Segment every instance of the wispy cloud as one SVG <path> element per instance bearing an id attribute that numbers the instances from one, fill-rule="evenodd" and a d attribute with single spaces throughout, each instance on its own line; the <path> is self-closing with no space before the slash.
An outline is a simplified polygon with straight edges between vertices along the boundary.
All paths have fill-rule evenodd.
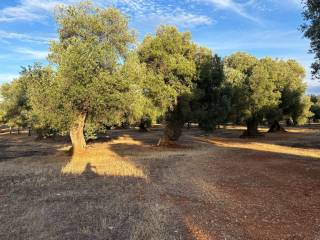
<path id="1" fill-rule="evenodd" d="M 303 5 L 303 1 L 301 0 L 287 0 L 289 4 L 291 4 L 297 7 L 301 7 Z"/>
<path id="2" fill-rule="evenodd" d="M 29 42 L 42 43 L 46 44 L 50 41 L 55 40 L 57 39 L 54 37 L 45 37 L 33 35 L 21 33 L 12 32 L 0 30 L 0 39 L 5 40 L 11 40 L 13 39 L 25 42 Z"/>
<path id="3" fill-rule="evenodd" d="M 112 5 L 116 6 L 126 13 L 139 22 L 147 22 L 152 25 L 167 24 L 177 25 L 177 26 L 190 28 L 195 27 L 201 25 L 210 25 L 213 21 L 210 17 L 188 10 L 182 6 L 175 5 L 169 2 L 165 4 L 159 2 L 161 1 L 149 0 L 112 0 Z M 94 1 L 101 4 L 105 6 L 110 5 L 110 1 L 100 0 Z"/>
<path id="4" fill-rule="evenodd" d="M 163 23 L 179 25 L 180 26 L 189 27 L 201 25 L 207 25 L 212 23 L 211 17 L 197 14 L 170 4 L 160 4 L 160 2 L 153 0 L 95 0 L 93 2 L 101 6 L 116 6 L 129 15 L 140 20 L 145 19 L 154 21 L 158 21 L 158 25 Z M 29 21 L 41 21 L 47 18 L 52 12 L 56 5 L 61 4 L 71 4 L 79 2 L 79 0 L 49 0 L 45 1 L 39 0 L 21 0 L 16 6 L 0 9 L 0 22 Z"/>
<path id="5" fill-rule="evenodd" d="M 8 7 L 0 10 L 0 22 L 10 22 L 19 20 L 30 21 L 40 20 L 42 17 L 42 16 L 34 12 L 28 7 L 24 5 L 21 5 L 13 7 Z"/>
<path id="6" fill-rule="evenodd" d="M 42 20 L 47 17 L 47 13 L 52 11 L 55 7 L 56 5 L 61 4 L 68 4 L 78 2 L 75 0 L 48 0 L 44 1 L 38 0 L 20 0 L 19 4 L 15 6 L 7 7 L 0 10 L 0 22 L 26 21 L 38 21 Z"/>
<path id="7" fill-rule="evenodd" d="M 247 8 L 253 5 L 257 1 L 253 0 L 249 0 L 245 2 L 240 3 L 235 1 L 236 0 L 189 0 L 191 1 L 199 3 L 202 3 L 209 4 L 219 9 L 228 10 L 234 12 L 239 15 L 245 18 L 258 23 L 260 22 L 260 19 L 250 14 Z"/>
<path id="8" fill-rule="evenodd" d="M 28 48 L 18 48 L 14 50 L 15 52 L 23 55 L 31 59 L 37 60 L 41 60 L 46 59 L 46 58 L 48 55 L 48 51 L 44 51 L 36 50 Z"/>
<path id="9" fill-rule="evenodd" d="M 171 24 L 184 27 L 193 27 L 201 25 L 209 25 L 213 23 L 213 20 L 206 16 L 201 15 L 197 15 L 190 13 L 183 12 L 176 14 L 177 15 L 166 14 L 159 16 L 155 16 L 153 17 L 158 18 L 160 23 L 165 24 Z"/>
<path id="10" fill-rule="evenodd" d="M 209 25 L 213 23 L 212 19 L 204 15 L 199 15 L 189 12 L 186 11 L 182 9 L 179 8 L 171 11 L 166 11 L 160 10 L 152 13 L 147 13 L 144 15 L 137 16 L 138 20 L 143 22 L 147 22 L 150 24 L 158 25 L 161 24 L 166 24 L 175 25 L 180 27 L 189 28 L 195 27 L 201 25 Z"/>

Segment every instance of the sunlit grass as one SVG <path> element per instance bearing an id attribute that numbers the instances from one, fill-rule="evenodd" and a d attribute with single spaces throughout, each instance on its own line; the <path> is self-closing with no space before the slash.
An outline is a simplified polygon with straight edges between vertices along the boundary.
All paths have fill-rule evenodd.
<path id="1" fill-rule="evenodd" d="M 128 159 L 120 156 L 111 150 L 107 144 L 96 144 L 90 148 L 84 153 L 73 156 L 70 162 L 62 169 L 62 173 L 67 174 L 73 174 L 77 175 L 86 174 L 94 174 L 102 176 L 124 176 L 133 177 L 146 178 L 146 176 L 141 168 L 140 168 Z"/>
<path id="2" fill-rule="evenodd" d="M 267 143 L 251 142 L 244 141 L 238 140 L 239 141 L 233 140 L 229 140 L 218 138 L 211 138 L 213 139 L 205 138 L 199 138 L 197 139 L 208 143 L 227 148 L 232 148 L 245 149 L 266 152 L 283 154 L 287 154 L 304 157 L 309 157 L 316 158 L 320 159 L 320 150 L 316 149 L 309 149 L 290 147 Z"/>

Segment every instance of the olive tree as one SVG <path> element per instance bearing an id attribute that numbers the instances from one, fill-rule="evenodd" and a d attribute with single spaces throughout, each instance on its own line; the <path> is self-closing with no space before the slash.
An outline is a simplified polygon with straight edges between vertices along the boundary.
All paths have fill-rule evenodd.
<path id="1" fill-rule="evenodd" d="M 306 84 L 304 82 L 305 75 L 305 71 L 303 67 L 297 61 L 290 59 L 286 61 L 282 60 L 274 60 L 269 58 L 265 60 L 273 74 L 276 86 L 276 91 L 280 93 L 280 100 L 278 104 L 273 108 L 269 109 L 270 111 L 265 115 L 270 124 L 269 132 L 285 131 L 285 129 L 280 125 L 279 120 L 285 120 L 292 119 L 295 124 L 304 124 L 308 119 L 311 115 L 309 110 L 310 106 L 310 103 L 307 97 L 305 97 L 306 88 Z"/>
<path id="2" fill-rule="evenodd" d="M 233 113 L 237 119 L 241 119 L 246 122 L 247 129 L 242 136 L 245 137 L 252 137 L 259 136 L 258 125 L 263 119 L 267 111 L 271 108 L 273 108 L 279 104 L 280 94 L 276 89 L 275 78 L 272 69 L 269 65 L 269 59 L 264 59 L 258 60 L 257 58 L 245 53 L 236 53 L 225 58 L 225 70 L 228 83 L 232 86 L 234 94 L 233 95 Z"/>
<path id="3" fill-rule="evenodd" d="M 0 108 L 2 113 L 1 120 L 7 124 L 10 128 L 10 134 L 12 127 L 18 127 L 18 133 L 20 133 L 20 128 L 24 128 L 31 127 L 32 121 L 30 111 L 30 107 L 27 96 L 27 86 L 24 82 L 23 74 L 18 78 L 14 79 L 11 83 L 6 83 L 1 85 L 0 92 L 0 99 L 1 97 Z"/>
<path id="4" fill-rule="evenodd" d="M 195 54 L 196 46 L 191 40 L 191 34 L 188 32 L 179 32 L 176 27 L 170 26 L 160 26 L 157 30 L 155 36 L 149 35 L 147 36 L 139 47 L 138 52 L 141 62 L 145 63 L 147 67 L 157 74 L 159 78 L 163 80 L 165 88 L 161 91 L 166 94 L 166 98 L 161 98 L 161 105 L 167 112 L 165 116 L 167 123 L 161 143 L 166 144 L 179 139 L 182 128 L 186 120 L 186 116 L 188 112 L 188 99 L 194 85 L 194 81 L 196 74 L 196 67 L 194 58 Z"/>
<path id="5" fill-rule="evenodd" d="M 225 82 L 224 69 L 224 65 L 222 60 L 217 54 L 213 54 L 211 50 L 203 47 L 198 47 L 195 58 L 197 69 L 197 76 L 196 87 L 193 92 L 194 97 L 191 103 L 192 105 L 193 119 L 198 122 L 200 128 L 206 131 L 213 131 L 218 125 L 226 122 L 231 108 L 230 102 L 231 90 Z"/>
<path id="6" fill-rule="evenodd" d="M 122 65 L 128 55 L 129 48 L 135 39 L 134 33 L 128 29 L 128 20 L 117 9 L 111 8 L 103 9 L 95 7 L 91 3 L 86 2 L 75 5 L 61 6 L 56 9 L 56 20 L 58 27 L 59 40 L 51 42 L 49 59 L 56 69 L 55 73 L 49 86 L 48 97 L 53 101 L 51 110 L 54 114 L 61 128 L 69 132 L 74 152 L 82 152 L 86 145 L 84 134 L 84 129 L 86 122 L 101 123 L 120 123 L 125 117 L 125 113 L 129 110 L 133 114 L 132 110 L 139 102 L 134 96 L 141 95 L 140 90 L 123 76 Z M 48 110 L 46 104 L 37 105 L 38 111 L 44 112 Z"/>

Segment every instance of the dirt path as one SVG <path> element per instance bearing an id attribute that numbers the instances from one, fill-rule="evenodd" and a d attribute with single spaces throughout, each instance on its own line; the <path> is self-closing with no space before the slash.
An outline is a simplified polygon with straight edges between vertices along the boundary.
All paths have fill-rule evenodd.
<path id="1" fill-rule="evenodd" d="M 44 141 L 38 142 L 25 136 L 0 135 L 0 239 L 114 239 L 118 240 L 133 239 L 137 240 L 150 239 L 208 239 L 212 240 L 255 239 L 267 240 L 290 239 L 320 240 L 320 162 L 317 145 L 320 132 L 306 129 L 294 129 L 286 135 L 280 134 L 269 135 L 265 138 L 251 141 L 239 139 L 237 130 L 219 130 L 212 135 L 204 136 L 198 131 L 187 131 L 181 141 L 182 147 L 173 149 L 153 147 L 162 132 L 156 131 L 144 134 L 133 131 L 115 131 L 107 143 L 94 144 L 90 148 L 90 154 L 82 156 L 82 160 L 72 159 L 65 154 L 67 145 L 63 142 Z"/>

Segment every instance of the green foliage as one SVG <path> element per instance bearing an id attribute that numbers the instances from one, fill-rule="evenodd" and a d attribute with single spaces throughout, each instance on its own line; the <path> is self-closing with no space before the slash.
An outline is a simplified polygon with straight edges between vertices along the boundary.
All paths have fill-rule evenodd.
<path id="1" fill-rule="evenodd" d="M 304 11 L 303 13 L 305 22 L 302 26 L 302 31 L 304 32 L 304 36 L 310 39 L 310 45 L 311 47 L 310 52 L 314 53 L 315 55 L 315 61 L 312 65 L 313 70 L 313 74 L 316 78 L 320 79 L 320 37 L 319 33 L 320 23 L 320 2 L 317 0 L 306 0 L 302 2 L 305 4 Z"/>
<path id="2" fill-rule="evenodd" d="M 225 83 L 224 68 L 221 58 L 216 55 L 213 55 L 210 49 L 200 47 L 197 51 L 196 58 L 195 56 L 197 67 L 197 86 L 194 92 L 194 98 L 192 102 L 193 117 L 199 124 L 199 125 L 203 130 L 210 131 L 214 130 L 218 124 L 224 123 L 227 119 L 230 109 L 230 98 L 231 94 L 230 89 Z"/>
<path id="3" fill-rule="evenodd" d="M 64 109 L 59 101 L 61 97 L 56 79 L 56 74 L 50 66 L 44 67 L 38 64 L 34 64 L 34 65 L 24 69 L 23 73 L 24 83 L 27 88 L 27 94 L 29 103 L 31 107 L 31 113 L 33 121 L 33 127 L 38 133 L 39 137 L 43 137 L 59 131 L 63 133 L 67 130 L 65 127 L 68 120 L 68 116 Z"/>
<path id="4" fill-rule="evenodd" d="M 164 82 L 166 87 L 163 92 L 167 95 L 165 97 L 161 98 L 163 102 L 162 105 L 171 109 L 176 105 L 178 96 L 179 96 L 185 93 L 190 93 L 193 86 L 193 82 L 196 72 L 196 66 L 194 61 L 195 47 L 191 40 L 191 34 L 188 32 L 180 33 L 174 26 L 160 26 L 157 31 L 155 36 L 147 36 L 139 47 L 138 52 L 141 62 L 146 63 L 148 67 L 154 71 Z"/>
<path id="5" fill-rule="evenodd" d="M 310 109 L 310 110 L 313 114 L 313 120 L 316 122 L 320 121 L 320 103 L 318 104 L 313 104 Z"/>
<path id="6" fill-rule="evenodd" d="M 307 98 L 305 98 L 306 85 L 303 81 L 305 76 L 304 68 L 294 60 L 282 61 L 284 60 L 276 60 L 269 58 L 265 58 L 258 60 L 253 57 L 243 53 L 237 53 L 225 59 L 226 69 L 225 69 L 228 80 L 234 88 L 234 100 L 235 104 L 233 109 L 235 112 L 236 118 L 245 120 L 254 117 L 260 121 L 266 118 L 270 124 L 271 122 L 292 118 L 296 124 L 304 124 L 310 116 L 309 108 L 310 104 Z"/>
<path id="7" fill-rule="evenodd" d="M 299 63 L 294 60 L 290 60 L 286 61 L 273 60 L 272 66 L 275 79 L 276 79 L 276 89 L 281 95 L 279 103 L 275 108 L 271 109 L 271 113 L 267 118 L 270 122 L 274 120 L 293 119 L 296 124 L 304 124 L 310 116 L 308 100 L 304 97 L 306 89 L 306 85 L 304 82 L 305 75 L 305 71 L 303 67 Z"/>
<path id="8" fill-rule="evenodd" d="M 320 96 L 315 95 L 311 95 L 310 98 L 310 102 L 311 100 L 312 104 L 320 104 Z"/>
<path id="9" fill-rule="evenodd" d="M 52 96 L 59 104 L 65 114 L 62 115 L 65 120 L 65 129 L 69 129 L 79 114 L 83 113 L 87 115 L 88 121 L 106 123 L 119 123 L 124 117 L 124 111 L 128 104 L 131 89 L 126 80 L 121 77 L 119 61 L 124 60 L 128 53 L 128 46 L 134 42 L 134 34 L 128 28 L 128 23 L 126 18 L 122 16 L 120 12 L 114 8 L 102 9 L 97 8 L 88 3 L 80 3 L 79 5 L 69 6 L 59 8 L 56 13 L 56 18 L 59 29 L 59 41 L 51 43 L 51 53 L 49 58 L 51 62 L 57 65 L 57 72 L 54 79 L 57 89 L 59 97 Z M 61 116 L 61 112 L 56 113 Z"/>
<path id="10" fill-rule="evenodd" d="M 5 122 L 8 125 L 12 127 L 31 127 L 32 123 L 32 117 L 30 111 L 30 106 L 28 100 L 27 94 L 26 87 L 23 76 L 14 80 L 10 83 L 6 83 L 1 86 L 0 91 L 1 100 L 0 104 L 1 114 L 1 121 Z"/>
<path id="11" fill-rule="evenodd" d="M 124 64 L 116 74 L 115 77 L 118 81 L 122 83 L 121 98 L 117 104 L 123 105 L 123 112 L 125 113 L 126 119 L 125 119 L 128 124 L 132 124 L 138 122 L 142 117 L 149 116 L 153 122 L 160 116 L 163 115 L 167 106 L 168 96 L 167 86 L 164 82 L 162 77 L 156 74 L 152 69 L 148 69 L 145 63 L 141 63 L 136 52 L 131 52 L 126 59 Z"/>
<path id="12" fill-rule="evenodd" d="M 292 118 L 295 124 L 300 125 L 302 125 L 306 123 L 313 115 L 313 113 L 309 111 L 312 105 L 312 104 L 309 97 L 302 95 L 299 100 L 296 104 L 295 106 L 296 106 L 294 111 L 292 115 Z"/>
<path id="13" fill-rule="evenodd" d="M 174 131 L 181 127 L 186 120 L 190 112 L 189 104 L 191 93 L 194 87 L 194 82 L 196 75 L 196 66 L 194 56 L 195 56 L 196 46 L 191 40 L 191 34 L 188 32 L 181 33 L 175 27 L 169 26 L 160 26 L 157 31 L 155 36 L 148 35 L 139 47 L 138 52 L 140 60 L 147 65 L 148 69 L 152 70 L 157 75 L 160 80 L 162 93 L 160 98 L 158 97 L 156 101 L 164 111 L 169 110 L 166 115 L 166 119 L 171 122 L 175 129 Z M 177 134 L 171 134 L 175 140 L 181 131 L 177 131 Z"/>
<path id="14" fill-rule="evenodd" d="M 269 63 L 271 59 L 263 59 L 259 60 L 254 57 L 244 53 L 237 53 L 225 58 L 225 72 L 227 81 L 233 89 L 233 100 L 232 98 L 233 109 L 232 113 L 234 120 L 239 119 L 248 120 L 253 118 L 262 120 L 263 116 L 270 108 L 274 108 L 278 103 L 280 98 L 280 93 L 276 91 L 276 85 L 272 69 Z"/>
<path id="15" fill-rule="evenodd" d="M 320 96 L 312 95 L 310 97 L 311 104 L 310 111 L 313 115 L 312 118 L 314 122 L 319 122 L 320 120 Z"/>

